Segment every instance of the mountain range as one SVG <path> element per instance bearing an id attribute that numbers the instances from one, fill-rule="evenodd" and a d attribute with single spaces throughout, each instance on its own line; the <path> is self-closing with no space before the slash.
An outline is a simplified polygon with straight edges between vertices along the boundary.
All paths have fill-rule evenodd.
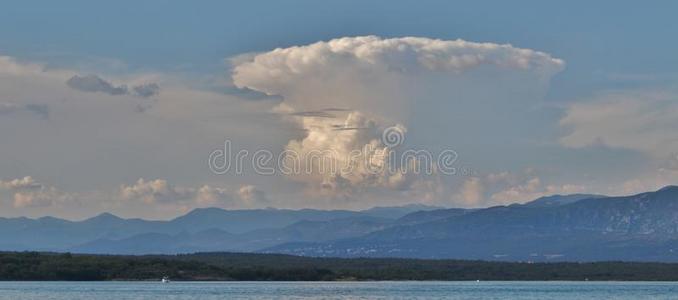
<path id="1" fill-rule="evenodd" d="M 0 251 L 45 251 L 108 254 L 168 254 L 207 251 L 253 251 L 290 241 L 321 241 L 359 236 L 372 231 L 384 228 L 394 220 L 412 212 L 439 209 L 439 207 L 414 204 L 400 207 L 377 207 L 363 211 L 302 209 L 298 210 L 278 209 L 228 210 L 217 208 L 206 208 L 196 209 L 183 216 L 167 221 L 152 221 L 140 219 L 124 219 L 108 213 L 104 213 L 92 218 L 81 221 L 72 221 L 49 217 L 34 219 L 24 218 L 0 218 Z"/>
<path id="2" fill-rule="evenodd" d="M 678 187 L 670 186 L 657 191 L 622 197 L 606 197 L 597 195 L 555 196 L 543 198 L 521 205 L 499 206 L 470 211 L 449 210 L 421 212 L 405 216 L 400 220 L 411 219 L 415 214 L 428 219 L 424 222 L 415 222 L 369 233 L 360 237 L 327 242 L 283 244 L 264 250 L 270 252 L 314 256 L 363 257 L 455 258 L 493 260 L 534 261 L 588 261 L 611 260 L 656 261 L 678 261 Z"/>
<path id="3" fill-rule="evenodd" d="M 589 261 L 612 260 L 639 261 L 678 261 L 678 187 L 670 186 L 656 191 L 621 197 L 581 194 L 547 196 L 526 203 L 473 209 L 432 207 L 420 205 L 374 208 L 362 211 L 305 209 L 299 210 L 273 209 L 241 210 L 226 210 L 215 208 L 197 209 L 183 216 L 167 221 L 151 221 L 139 219 L 123 219 L 107 213 L 82 221 L 71 221 L 48 217 L 36 219 L 22 218 L 0 218 L 0 251 L 47 251 L 104 254 L 167 254 L 223 251 L 273 253 L 326 257 L 375 257 L 442 258 L 517 261 Z"/>

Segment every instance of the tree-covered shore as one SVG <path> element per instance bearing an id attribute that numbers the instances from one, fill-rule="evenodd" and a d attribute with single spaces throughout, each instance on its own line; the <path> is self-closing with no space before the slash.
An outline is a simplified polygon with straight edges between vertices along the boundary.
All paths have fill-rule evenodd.
<path id="1" fill-rule="evenodd" d="M 0 256 L 0 280 L 7 281 L 99 281 L 122 280 L 158 280 L 165 276 L 178 280 L 215 281 L 326 281 L 349 280 L 365 281 L 370 280 L 528 280 L 655 281 L 678 281 L 678 264 L 629 262 L 559 263 L 534 263 L 440 260 L 360 258 L 356 259 L 315 258 L 270 254 L 218 253 L 205 253 L 170 256 L 120 256 L 25 252 L 2 252 Z"/>

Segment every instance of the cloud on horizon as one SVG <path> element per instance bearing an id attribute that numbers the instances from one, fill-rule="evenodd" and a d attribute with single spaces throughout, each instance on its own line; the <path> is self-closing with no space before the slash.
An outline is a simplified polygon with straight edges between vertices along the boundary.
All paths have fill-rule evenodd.
<path id="1" fill-rule="evenodd" d="M 673 153 L 678 152 L 678 117 L 678 93 L 674 90 L 621 90 L 601 93 L 585 101 L 576 102 L 568 107 L 564 116 L 560 121 L 560 125 L 569 131 L 559 139 L 563 146 L 579 148 L 601 145 L 605 146 L 635 150 L 663 159 L 669 159 Z"/>
<path id="2" fill-rule="evenodd" d="M 219 187 L 214 187 L 207 185 L 203 185 L 197 188 L 193 187 L 188 187 L 176 186 L 169 184 L 167 180 L 163 179 L 147 180 L 141 178 L 132 185 L 120 185 L 120 197 L 125 201 L 135 201 L 150 205 L 164 205 L 181 207 L 184 211 L 199 207 L 215 206 L 225 208 L 259 208 L 264 206 L 269 203 L 265 192 L 253 185 L 244 185 L 235 191 Z"/>
<path id="3" fill-rule="evenodd" d="M 4 181 L 0 180 L 0 188 L 8 191 L 13 194 L 13 205 L 15 208 L 38 207 L 44 207 L 57 206 L 74 200 L 73 194 L 63 192 L 52 186 L 43 185 L 42 183 L 37 182 L 30 176 Z"/>

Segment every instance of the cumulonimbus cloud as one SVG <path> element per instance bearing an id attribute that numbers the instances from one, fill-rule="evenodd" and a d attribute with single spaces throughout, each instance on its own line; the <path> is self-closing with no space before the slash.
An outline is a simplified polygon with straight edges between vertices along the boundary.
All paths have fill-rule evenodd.
<path id="1" fill-rule="evenodd" d="M 235 61 L 233 71 L 233 83 L 240 88 L 247 88 L 271 95 L 280 95 L 284 97 L 284 103 L 298 110 L 317 111 L 332 107 L 344 107 L 368 113 L 380 112 L 386 115 L 400 117 L 412 104 L 424 102 L 422 89 L 434 82 L 443 80 L 448 84 L 460 81 L 465 73 L 488 70 L 508 72 L 514 76 L 518 73 L 529 73 L 535 78 L 547 79 L 564 68 L 564 62 L 545 53 L 528 49 L 517 48 L 507 44 L 476 43 L 459 40 L 442 40 L 412 37 L 384 39 L 376 36 L 342 38 L 314 43 L 309 45 L 277 49 Z"/>
<path id="2" fill-rule="evenodd" d="M 408 115 L 413 111 L 423 111 L 412 106 L 438 107 L 442 101 L 449 101 L 449 93 L 443 93 L 438 90 L 455 89 L 452 83 L 463 87 L 466 76 L 483 76 L 487 71 L 511 75 L 503 77 L 513 78 L 515 74 L 528 77 L 530 81 L 546 81 L 565 66 L 563 61 L 542 52 L 514 47 L 507 44 L 477 43 L 460 40 L 442 40 L 416 37 L 390 38 L 386 39 L 374 36 L 340 38 L 306 45 L 275 49 L 268 52 L 239 57 L 233 61 L 233 83 L 240 88 L 246 88 L 272 95 L 280 95 L 284 99 L 277 109 L 307 132 L 303 139 L 290 141 L 286 149 L 302 155 L 316 151 L 327 151 L 330 155 L 329 160 L 341 162 L 349 158 L 352 151 L 368 148 L 378 152 L 386 148 L 381 139 L 381 131 L 390 126 L 397 126 L 406 132 L 411 122 Z M 404 191 L 418 181 L 401 175 L 367 173 L 360 164 L 349 173 L 340 172 L 320 174 L 316 172 L 294 177 L 324 190 L 344 194 L 348 191 L 370 187 L 396 188 Z M 373 156 L 368 161 L 384 162 L 389 157 Z M 341 111 L 327 111 L 335 107 L 347 108 Z M 478 90 L 486 90 L 482 85 Z"/>
<path id="3" fill-rule="evenodd" d="M 295 77 L 308 78 L 315 75 L 334 73 L 342 69 L 383 69 L 396 72 L 415 73 L 425 71 L 462 72 L 483 65 L 489 65 L 503 68 L 531 70 L 549 75 L 563 70 L 564 62 L 545 53 L 528 49 L 517 48 L 507 44 L 481 43 L 468 42 L 463 40 L 442 40 L 414 37 L 383 39 L 375 36 L 341 38 L 299 47 L 281 48 L 254 56 L 251 61 L 240 62 L 234 69 L 234 83 L 239 87 L 274 93 L 284 91 L 286 84 Z"/>

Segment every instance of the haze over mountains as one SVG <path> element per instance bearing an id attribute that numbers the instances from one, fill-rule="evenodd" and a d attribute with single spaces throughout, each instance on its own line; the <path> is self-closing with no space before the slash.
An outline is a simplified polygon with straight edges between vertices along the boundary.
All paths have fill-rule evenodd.
<path id="1" fill-rule="evenodd" d="M 288 210 L 276 209 L 246 210 L 198 209 L 171 221 L 150 221 L 138 219 L 123 219 L 107 213 L 87 220 L 76 222 L 47 217 L 38 219 L 18 218 L 0 218 L 0 250 L 11 251 L 29 250 L 108 254 L 166 254 L 217 251 L 280 253 L 309 256 L 444 258 L 525 261 L 588 261 L 597 260 L 678 261 L 678 187 L 670 186 L 657 191 L 622 197 L 607 197 L 599 195 L 557 195 L 540 198 L 528 203 L 478 209 L 442 208 L 419 205 L 375 208 L 363 211 L 329 210 Z"/>
<path id="2" fill-rule="evenodd" d="M 167 221 L 152 221 L 140 219 L 122 219 L 107 212 L 83 221 L 71 221 L 50 217 L 36 219 L 22 218 L 0 218 L 0 250 L 22 251 L 26 250 L 83 252 L 92 253 L 121 254 L 178 253 L 204 251 L 252 251 L 290 241 L 321 241 L 358 236 L 373 230 L 384 228 L 394 220 L 412 212 L 439 209 L 439 207 L 419 205 L 409 205 L 400 207 L 377 207 L 363 211 L 303 209 L 299 210 L 273 209 L 238 210 L 226 210 L 218 208 L 197 209 L 177 218 Z"/>

